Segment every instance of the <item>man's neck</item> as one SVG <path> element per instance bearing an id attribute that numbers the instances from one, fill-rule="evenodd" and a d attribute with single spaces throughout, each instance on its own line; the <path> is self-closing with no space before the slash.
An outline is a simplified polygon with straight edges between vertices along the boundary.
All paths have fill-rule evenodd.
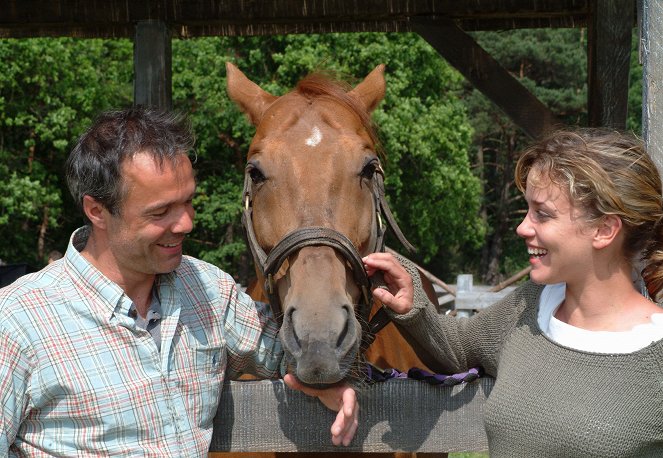
<path id="1" fill-rule="evenodd" d="M 145 317 L 150 306 L 152 298 L 152 292 L 156 279 L 156 275 L 152 274 L 144 274 L 133 271 L 129 272 L 125 272 L 114 260 L 108 258 L 112 255 L 108 250 L 100 250 L 97 242 L 92 231 L 86 245 L 80 253 L 87 260 L 104 275 L 119 286 L 135 305 L 139 315 Z"/>

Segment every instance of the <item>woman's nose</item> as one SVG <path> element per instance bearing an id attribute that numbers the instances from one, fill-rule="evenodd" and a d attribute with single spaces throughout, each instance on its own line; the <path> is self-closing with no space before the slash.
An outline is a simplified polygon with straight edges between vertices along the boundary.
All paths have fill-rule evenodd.
<path id="1" fill-rule="evenodd" d="M 519 237 L 524 238 L 528 237 L 531 233 L 531 226 L 528 220 L 529 216 L 529 212 L 528 212 L 523 219 L 516 229 L 516 232 Z"/>

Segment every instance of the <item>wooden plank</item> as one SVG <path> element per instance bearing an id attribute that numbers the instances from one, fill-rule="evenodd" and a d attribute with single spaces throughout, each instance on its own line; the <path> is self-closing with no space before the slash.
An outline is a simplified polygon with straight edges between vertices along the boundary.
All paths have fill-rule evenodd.
<path id="1" fill-rule="evenodd" d="M 429 20 L 425 19 L 413 20 L 413 29 L 418 33 L 475 86 L 499 107 L 530 137 L 537 138 L 552 128 L 556 121 L 553 113 L 514 77 L 474 41 L 472 37 L 458 27 L 453 21 L 446 19 Z"/>
<path id="2" fill-rule="evenodd" d="M 335 415 L 315 399 L 285 387 L 282 381 L 233 381 L 225 385 L 215 422 L 210 452 L 293 452 L 297 451 L 316 452 L 391 452 L 396 451 L 437 452 L 480 451 L 487 450 L 487 441 L 483 424 L 483 406 L 494 384 L 494 379 L 485 376 L 473 382 L 450 387 L 430 385 L 424 382 L 411 379 L 393 379 L 368 386 L 360 392 L 360 416 L 359 429 L 350 447 L 340 449 L 332 445 L 329 430 Z"/>
<path id="3" fill-rule="evenodd" d="M 642 10 L 642 25 L 641 52 L 643 63 L 643 112 L 642 117 L 643 137 L 648 150 L 659 170 L 663 175 L 663 128 L 663 84 L 661 84 L 661 75 L 663 75 L 663 3 L 659 0 L 644 0 Z"/>
<path id="4" fill-rule="evenodd" d="M 596 0 L 592 5 L 590 24 L 588 38 L 588 124 L 595 127 L 604 126 L 625 129 L 627 115 L 632 32 L 635 24 L 635 0 Z"/>
<path id="5" fill-rule="evenodd" d="M 478 288 L 472 291 L 458 291 L 455 300 L 454 310 L 458 312 L 463 311 L 469 312 L 482 310 L 494 304 L 505 297 L 517 288 L 512 286 L 503 289 L 498 292 L 490 292 L 488 287 L 484 288 Z M 462 316 L 469 316 L 473 313 L 471 313 Z"/>
<path id="6" fill-rule="evenodd" d="M 468 30 L 522 27 L 563 27 L 582 26 L 589 11 L 589 0 L 459 0 L 451 2 L 447 0 L 392 0 L 388 2 L 374 0 L 348 2 L 344 0 L 273 0 L 265 3 L 248 0 L 152 0 L 148 2 L 135 0 L 2 0 L 0 11 L 0 37 L 59 36 L 98 37 L 132 37 L 134 24 L 139 21 L 159 20 L 167 23 L 173 37 L 186 37 L 210 35 L 246 35 L 372 31 L 411 31 L 410 19 L 414 17 L 445 17 L 456 21 Z"/>
<path id="7" fill-rule="evenodd" d="M 166 24 L 160 21 L 141 21 L 136 26 L 136 31 L 134 47 L 134 68 L 135 72 L 134 85 L 134 104 L 168 109 L 172 108 L 172 49 L 170 35 Z"/>

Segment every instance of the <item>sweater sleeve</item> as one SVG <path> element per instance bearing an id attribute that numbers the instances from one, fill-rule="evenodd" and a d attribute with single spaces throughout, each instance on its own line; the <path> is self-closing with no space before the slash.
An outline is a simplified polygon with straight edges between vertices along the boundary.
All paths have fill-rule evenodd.
<path id="1" fill-rule="evenodd" d="M 408 313 L 400 315 L 387 309 L 388 314 L 395 323 L 407 332 L 420 344 L 433 355 L 439 364 L 434 369 L 443 373 L 452 373 L 463 372 L 470 368 L 480 366 L 490 375 L 496 376 L 499 364 L 500 352 L 504 342 L 528 305 L 536 305 L 542 287 L 529 281 L 498 302 L 469 318 L 460 318 L 439 314 L 434 305 L 430 303 L 423 290 L 418 272 L 413 264 L 405 258 L 399 257 L 401 263 L 412 276 L 415 290 L 413 308 Z"/>

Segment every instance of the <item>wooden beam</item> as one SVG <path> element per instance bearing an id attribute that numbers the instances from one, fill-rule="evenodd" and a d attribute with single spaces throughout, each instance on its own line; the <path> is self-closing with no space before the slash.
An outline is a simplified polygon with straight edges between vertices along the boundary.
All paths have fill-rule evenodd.
<path id="1" fill-rule="evenodd" d="M 134 104 L 168 109 L 172 108 L 172 70 L 171 66 L 172 54 L 172 46 L 169 32 L 166 24 L 160 21 L 142 21 L 137 24 L 134 45 Z"/>
<path id="2" fill-rule="evenodd" d="M 340 448 L 332 445 L 329 429 L 336 415 L 315 399 L 286 387 L 282 381 L 235 381 L 225 384 L 215 420 L 210 452 L 374 452 L 413 451 L 434 453 L 487 450 L 487 441 L 483 421 L 484 404 L 493 387 L 494 379 L 483 377 L 472 382 L 453 386 L 435 386 L 412 379 L 392 379 L 367 386 L 359 392 L 360 416 L 358 431 L 349 447 Z"/>
<path id="3" fill-rule="evenodd" d="M 386 32 L 410 32 L 410 19 L 416 17 L 445 17 L 455 21 L 467 30 L 525 27 L 577 27 L 583 25 L 589 12 L 589 0 L 392 0 L 388 2 L 331 0 L 276 0 L 261 2 L 249 0 L 3 0 L 0 9 L 0 38 L 42 36 L 111 37 L 132 37 L 135 22 L 144 21 L 162 21 L 167 24 L 173 37 L 184 37 L 222 35 L 250 35 L 373 31 Z"/>
<path id="4" fill-rule="evenodd" d="M 554 114 L 514 77 L 476 43 L 474 39 L 450 20 L 441 18 L 435 20 L 419 19 L 413 20 L 413 30 L 417 32 L 476 87 L 499 107 L 530 137 L 537 138 L 549 131 L 556 123 Z"/>
<path id="5" fill-rule="evenodd" d="M 597 0 L 592 3 L 588 40 L 588 125 L 595 127 L 613 127 L 619 129 L 625 129 L 628 107 L 628 96 L 632 33 L 635 22 L 635 0 Z"/>
<path id="6" fill-rule="evenodd" d="M 642 4 L 641 25 L 642 34 L 641 41 L 641 53 L 643 64 L 643 108 L 642 117 L 643 137 L 649 153 L 659 169 L 659 173 L 663 174 L 663 119 L 663 84 L 661 84 L 661 75 L 663 75 L 663 3 L 659 0 L 644 0 Z"/>

